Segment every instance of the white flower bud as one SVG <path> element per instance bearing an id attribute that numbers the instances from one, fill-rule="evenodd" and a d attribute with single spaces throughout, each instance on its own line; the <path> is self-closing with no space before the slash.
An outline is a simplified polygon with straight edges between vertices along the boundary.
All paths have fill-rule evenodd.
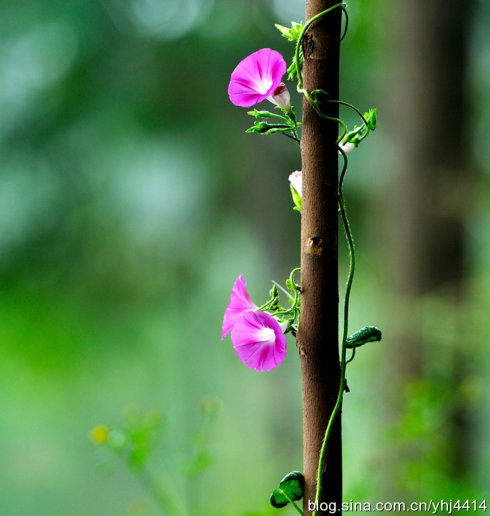
<path id="1" fill-rule="evenodd" d="M 287 88 L 284 83 L 280 83 L 280 84 L 267 99 L 274 104 L 278 105 L 279 107 L 285 111 L 290 111 L 291 107 L 290 102 L 290 94 Z"/>

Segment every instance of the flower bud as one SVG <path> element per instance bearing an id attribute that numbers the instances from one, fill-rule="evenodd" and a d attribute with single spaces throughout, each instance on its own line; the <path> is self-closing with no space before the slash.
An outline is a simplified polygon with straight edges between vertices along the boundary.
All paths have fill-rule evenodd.
<path id="1" fill-rule="evenodd" d="M 280 83 L 268 98 L 269 101 L 277 105 L 282 109 L 287 112 L 291 111 L 290 98 L 290 94 L 287 88 L 284 83 Z"/>
<path id="2" fill-rule="evenodd" d="M 294 209 L 300 212 L 302 211 L 302 175 L 301 171 L 294 171 L 289 177 L 290 186 L 293 202 L 295 206 Z"/>
<path id="3" fill-rule="evenodd" d="M 302 172 L 300 171 L 295 171 L 289 175 L 288 179 L 289 181 L 300 197 L 302 197 Z"/>
<path id="4" fill-rule="evenodd" d="M 344 144 L 341 143 L 340 146 L 344 153 L 346 153 L 346 154 L 353 150 L 355 147 L 354 143 L 350 142 L 348 142 Z"/>

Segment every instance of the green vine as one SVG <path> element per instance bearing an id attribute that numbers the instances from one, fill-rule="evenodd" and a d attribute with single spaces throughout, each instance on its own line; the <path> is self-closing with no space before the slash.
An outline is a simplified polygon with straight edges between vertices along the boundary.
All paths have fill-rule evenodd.
<path id="1" fill-rule="evenodd" d="M 303 84 L 303 68 L 302 41 L 307 31 L 312 24 L 335 9 L 341 9 L 346 17 L 346 24 L 342 40 L 347 30 L 348 22 L 348 15 L 344 3 L 339 3 L 316 15 L 303 25 L 297 36 L 293 62 L 289 71 L 296 73 L 298 92 L 302 93 L 315 111 L 322 118 L 338 123 L 341 130 L 336 142 L 339 152 L 343 158 L 343 167 L 339 178 L 338 193 L 338 199 L 339 211 L 347 242 L 349 253 L 349 266 L 343 308 L 343 327 L 341 343 L 340 378 L 339 389 L 336 401 L 328 422 L 319 456 L 315 500 L 313 516 L 317 516 L 322 487 L 322 473 L 326 455 L 327 444 L 337 415 L 342 406 L 343 396 L 346 389 L 345 382 L 347 364 L 352 361 L 355 355 L 355 346 L 352 347 L 352 355 L 347 361 L 348 338 L 349 305 L 356 264 L 355 247 L 347 213 L 343 191 L 343 184 L 348 165 L 347 154 L 341 146 L 350 143 L 357 147 L 376 127 L 376 110 L 372 109 L 363 115 L 356 107 L 349 103 L 335 99 L 329 99 L 326 91 L 318 89 L 308 93 Z M 341 118 L 327 116 L 320 108 L 323 102 L 340 104 L 350 108 L 358 114 L 363 122 L 361 126 L 357 126 L 348 133 L 346 125 Z M 381 338 L 380 330 L 377 341 Z"/>
<path id="2" fill-rule="evenodd" d="M 322 89 L 308 90 L 304 87 L 303 76 L 303 65 L 305 57 L 303 50 L 303 41 L 308 31 L 315 22 L 338 9 L 345 15 L 345 26 L 339 41 L 343 40 L 347 32 L 349 21 L 345 3 L 340 2 L 314 16 L 305 23 L 292 22 L 291 27 L 276 25 L 282 36 L 295 44 L 292 62 L 287 69 L 289 79 L 297 81 L 296 88 L 306 99 L 318 116 L 325 120 L 336 123 L 340 129 L 336 139 L 337 148 L 343 159 L 343 165 L 339 176 L 337 196 L 338 208 L 349 252 L 349 265 L 344 296 L 342 320 L 342 335 L 340 345 L 340 382 L 335 404 L 327 424 L 318 459 L 316 491 L 313 516 L 317 516 L 322 490 L 322 479 L 328 441 L 336 418 L 342 406 L 344 392 L 346 392 L 346 366 L 354 359 L 357 348 L 368 342 L 381 340 L 381 331 L 373 326 L 367 326 L 348 337 L 350 299 L 356 265 L 356 258 L 354 240 L 349 221 L 343 190 L 344 181 L 348 165 L 347 152 L 358 146 L 376 128 L 377 118 L 376 108 L 363 113 L 355 106 L 345 101 L 331 98 L 328 92 Z M 295 268 L 286 282 L 287 291 L 275 283 L 270 292 L 270 299 L 257 310 L 266 311 L 286 327 L 285 332 L 289 331 L 295 336 L 298 329 L 301 295 L 301 286 L 295 283 L 294 277 L 301 269 Z M 255 118 L 254 124 L 246 132 L 267 135 L 281 133 L 300 143 L 298 134 L 301 124 L 297 122 L 293 108 L 290 104 L 288 92 L 287 103 L 280 105 L 272 100 L 282 112 L 281 114 L 255 109 L 247 113 Z M 271 501 L 274 507 L 281 507 L 291 502 L 297 511 L 304 514 L 293 502 L 303 495 L 297 490 L 298 472 L 293 472 L 284 478 L 279 487 L 273 493 Z M 340 116 L 327 116 L 325 107 L 332 103 L 352 109 L 361 118 L 361 124 L 355 126 L 350 131 Z M 296 181 L 301 181 L 301 172 L 297 171 L 290 176 L 291 188 L 295 210 L 302 212 L 301 182 L 297 186 Z M 289 297 L 290 307 L 285 309 L 280 305 L 278 287 Z M 352 352 L 347 360 L 347 352 L 350 348 Z"/>

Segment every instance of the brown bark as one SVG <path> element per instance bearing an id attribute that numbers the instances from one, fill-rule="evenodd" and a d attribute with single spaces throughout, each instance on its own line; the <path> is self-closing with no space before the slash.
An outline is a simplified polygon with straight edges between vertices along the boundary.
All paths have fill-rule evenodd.
<path id="1" fill-rule="evenodd" d="M 339 388 L 340 376 L 338 342 L 338 260 L 337 255 L 338 229 L 337 207 L 338 169 L 338 151 L 336 145 L 338 129 L 337 123 L 320 118 L 305 99 L 303 105 L 303 128 L 301 145 L 303 180 L 303 201 L 301 234 L 302 300 L 300 325 L 297 339 L 301 362 L 303 397 L 303 448 L 305 484 L 304 513 L 310 516 L 309 502 L 313 503 L 315 498 L 317 469 L 319 454 L 327 424 L 335 404 Z M 339 48 L 341 11 L 337 9 L 317 20 L 308 30 L 303 40 L 304 64 L 304 87 L 310 92 L 315 89 L 324 89 L 332 99 L 338 99 L 339 77 Z M 341 415 L 339 411 L 329 441 L 323 474 L 320 502 L 335 503 L 340 507 L 342 491 Z M 306 21 L 337 3 L 330 0 L 306 0 Z M 334 117 L 338 116 L 338 107 L 335 103 L 323 104 L 322 109 L 328 116 Z M 328 514 L 325 510 L 317 514 Z"/>

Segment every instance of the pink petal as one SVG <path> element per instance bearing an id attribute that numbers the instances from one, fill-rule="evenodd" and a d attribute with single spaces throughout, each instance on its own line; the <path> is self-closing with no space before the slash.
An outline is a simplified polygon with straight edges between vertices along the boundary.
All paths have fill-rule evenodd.
<path id="1" fill-rule="evenodd" d="M 281 83 L 282 77 L 286 71 L 286 64 L 280 53 L 265 47 L 248 56 L 240 62 L 232 73 L 228 91 L 231 102 L 238 106 L 249 107 L 268 98 Z"/>
<path id="2" fill-rule="evenodd" d="M 232 343 L 241 361 L 250 368 L 259 371 L 271 370 L 281 364 L 286 355 L 286 339 L 278 323 L 272 316 L 265 312 L 257 311 L 250 311 L 244 313 L 242 317 L 236 321 L 231 334 Z"/>
<path id="3" fill-rule="evenodd" d="M 251 310 L 255 310 L 257 307 L 251 300 L 246 288 L 246 282 L 241 274 L 236 280 L 233 286 L 231 294 L 224 316 L 222 328 L 222 341 L 227 334 L 231 331 L 237 319 L 241 317 L 243 313 Z"/>

